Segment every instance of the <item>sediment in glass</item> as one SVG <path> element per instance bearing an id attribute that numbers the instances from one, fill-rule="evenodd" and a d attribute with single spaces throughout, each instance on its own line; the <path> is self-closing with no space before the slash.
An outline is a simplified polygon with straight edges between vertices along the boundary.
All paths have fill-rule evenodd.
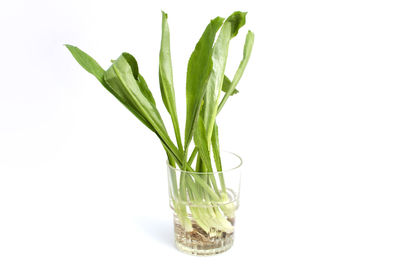
<path id="1" fill-rule="evenodd" d="M 221 253 L 226 251 L 232 247 L 234 239 L 234 232 L 229 233 L 214 229 L 206 232 L 197 224 L 195 220 L 191 219 L 193 230 L 189 232 L 186 231 L 180 222 L 178 217 L 174 214 L 174 223 L 175 239 L 176 247 L 180 250 L 186 253 L 194 255 L 212 255 Z M 228 221 L 234 226 L 234 218 L 228 218 Z"/>

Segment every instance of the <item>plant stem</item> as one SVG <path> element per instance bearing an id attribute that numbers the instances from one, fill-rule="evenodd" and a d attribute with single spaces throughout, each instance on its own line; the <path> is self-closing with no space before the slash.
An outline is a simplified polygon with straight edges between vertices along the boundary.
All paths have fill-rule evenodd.
<path id="1" fill-rule="evenodd" d="M 187 163 L 190 167 L 193 162 L 196 156 L 198 151 L 197 147 L 195 147 L 192 153 L 189 158 L 189 159 Z"/>

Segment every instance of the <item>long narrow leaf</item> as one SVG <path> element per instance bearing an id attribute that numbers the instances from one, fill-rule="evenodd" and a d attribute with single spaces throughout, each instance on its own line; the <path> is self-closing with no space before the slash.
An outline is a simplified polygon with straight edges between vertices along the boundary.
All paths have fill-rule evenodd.
<path id="1" fill-rule="evenodd" d="M 254 33 L 250 31 L 248 31 L 245 42 L 243 53 L 243 57 L 238 68 L 232 81 L 230 87 L 226 93 L 225 94 L 218 107 L 218 112 L 220 112 L 222 108 L 231 94 L 233 94 L 237 85 L 241 78 L 249 60 L 251 53 L 254 41 Z"/>
<path id="2" fill-rule="evenodd" d="M 202 117 L 200 116 L 197 124 L 198 124 L 194 134 L 194 140 L 196 147 L 197 148 L 202 161 L 205 165 L 207 169 L 208 173 L 212 171 L 212 164 L 211 162 L 209 149 L 207 144 L 205 131 L 204 124 Z"/>
<path id="3" fill-rule="evenodd" d="M 212 69 L 212 49 L 216 33 L 223 23 L 223 18 L 217 17 L 210 22 L 197 44 L 189 60 L 187 72 L 186 87 L 186 92 L 187 108 L 185 130 L 185 152 L 192 138 L 195 126 L 199 113 L 201 103 L 203 99 L 208 78 Z"/>
<path id="4" fill-rule="evenodd" d="M 79 64 L 87 71 L 93 75 L 105 86 L 107 86 L 106 85 L 103 79 L 104 71 L 102 67 L 90 56 L 86 53 L 81 50 L 77 47 L 67 44 L 65 44 L 65 45 Z"/>
<path id="5" fill-rule="evenodd" d="M 131 60 L 127 61 L 127 55 L 124 54 L 120 56 L 104 74 L 104 79 L 109 86 L 119 90 L 124 94 L 125 98 L 129 98 L 129 99 L 139 112 L 152 126 L 156 132 L 156 133 L 173 155 L 177 159 L 182 163 L 182 156 L 174 144 L 169 137 L 161 117 L 155 105 L 153 97 L 144 82 L 144 80 L 141 82 L 138 74 L 138 81 L 135 77 L 135 74 L 132 70 Z"/>
<path id="6" fill-rule="evenodd" d="M 194 134 L 194 140 L 200 157 L 205 166 L 206 166 L 207 172 L 211 172 L 213 171 L 212 166 L 210 155 L 210 150 L 208 147 L 204 124 L 202 117 L 200 116 L 198 121 L 197 123 L 197 127 Z M 207 175 L 210 179 L 213 186 L 216 192 L 218 193 L 218 187 L 215 180 L 214 175 L 210 174 L 211 175 Z"/>
<path id="7" fill-rule="evenodd" d="M 212 138 L 211 140 L 213 152 L 214 159 L 216 168 L 218 172 L 220 181 L 221 187 L 222 192 L 225 193 L 226 191 L 226 189 L 224 177 L 222 171 L 222 164 L 220 155 L 219 138 L 218 131 L 218 127 L 216 123 L 214 125 Z"/>
<path id="8" fill-rule="evenodd" d="M 212 59 L 213 65 L 212 71 L 208 80 L 204 102 L 204 119 L 207 136 L 207 141 L 209 145 L 211 142 L 211 138 L 216 116 L 217 114 L 219 97 L 222 89 L 225 75 L 224 75 L 226 63 L 228 55 L 229 45 L 231 39 L 236 36 L 239 30 L 245 23 L 246 12 L 235 12 L 227 18 L 222 27 L 213 49 Z"/>
<path id="9" fill-rule="evenodd" d="M 104 79 L 104 75 L 105 71 L 102 68 L 93 58 L 83 51 L 77 47 L 67 44 L 65 45 L 79 64 L 87 71 L 96 77 L 105 88 L 112 94 L 131 112 L 145 125 L 154 132 L 155 132 L 153 127 L 131 102 L 126 98 L 124 96 L 122 92 L 109 86 Z"/>
<path id="10" fill-rule="evenodd" d="M 170 36 L 168 23 L 167 18 L 168 18 L 166 13 L 162 12 L 162 35 L 160 52 L 159 57 L 159 80 L 161 93 L 164 104 L 171 117 L 177 142 L 179 150 L 183 151 L 182 140 L 181 141 L 180 129 L 177 115 L 175 98 L 175 94 L 173 82 L 173 77 L 171 57 L 170 48 Z"/>
<path id="11" fill-rule="evenodd" d="M 133 76 L 137 83 L 141 92 L 146 99 L 155 107 L 156 105 L 154 98 L 151 92 L 148 87 L 146 82 L 142 75 L 139 73 L 139 69 L 138 64 L 134 56 L 126 52 L 125 52 L 121 55 L 129 65 L 130 68 Z M 117 61 L 116 60 L 112 63 L 116 63 Z M 121 88 L 121 85 L 116 87 Z"/>
<path id="12" fill-rule="evenodd" d="M 109 86 L 114 88 L 115 90 L 119 90 L 123 93 L 125 97 L 131 99 L 137 108 L 157 130 L 164 132 L 165 128 L 159 113 L 155 106 L 153 97 L 148 89 L 146 85 L 140 85 L 133 72 L 131 66 L 126 58 L 126 54 L 124 54 L 119 57 L 105 73 L 104 78 L 106 82 Z"/>

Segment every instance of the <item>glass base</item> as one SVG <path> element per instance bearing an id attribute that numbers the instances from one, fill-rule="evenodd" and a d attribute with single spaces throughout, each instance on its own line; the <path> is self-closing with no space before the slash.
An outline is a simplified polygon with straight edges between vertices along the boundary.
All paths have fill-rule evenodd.
<path id="1" fill-rule="evenodd" d="M 177 249 L 185 253 L 193 255 L 200 255 L 204 256 L 209 255 L 213 255 L 225 252 L 232 247 L 234 239 L 234 233 L 229 233 L 217 231 L 213 232 L 212 235 L 208 234 L 201 229 L 194 221 L 192 225 L 193 227 L 193 232 L 186 232 L 183 227 L 180 223 L 179 219 L 175 215 L 174 220 L 175 242 Z"/>

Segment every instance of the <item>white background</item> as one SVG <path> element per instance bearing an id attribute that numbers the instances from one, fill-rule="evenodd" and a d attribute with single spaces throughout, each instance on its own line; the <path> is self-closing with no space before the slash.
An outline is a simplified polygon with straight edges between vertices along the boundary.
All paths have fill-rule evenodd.
<path id="1" fill-rule="evenodd" d="M 251 261 L 257 263 L 400 263 L 400 167 L 400 21 L 398 1 L 175 1 L 43 1 L 1 1 L 0 3 L 0 263 L 164 263 L 242 263 Z M 95 57 L 105 69 L 123 50 L 132 53 L 138 60 L 140 69 L 154 94 L 165 121 L 169 122 L 160 97 L 158 85 L 158 57 L 161 29 L 161 8 L 169 14 L 174 74 L 181 128 L 185 117 L 185 74 L 187 60 L 208 21 L 215 16 L 227 16 L 234 10 L 248 11 L 247 24 L 231 45 L 228 73 L 231 77 L 240 60 L 245 33 L 250 28 L 255 34 L 255 45 L 248 67 L 238 87 L 240 93 L 229 100 L 218 119 L 222 148 L 241 154 L 245 163 L 235 245 L 230 251 L 218 256 L 203 258 L 188 256 L 177 251 L 173 244 L 172 213 L 168 206 L 165 154 L 157 138 L 120 104 L 91 76 L 78 65 L 62 44 L 69 43 L 78 46 Z"/>

